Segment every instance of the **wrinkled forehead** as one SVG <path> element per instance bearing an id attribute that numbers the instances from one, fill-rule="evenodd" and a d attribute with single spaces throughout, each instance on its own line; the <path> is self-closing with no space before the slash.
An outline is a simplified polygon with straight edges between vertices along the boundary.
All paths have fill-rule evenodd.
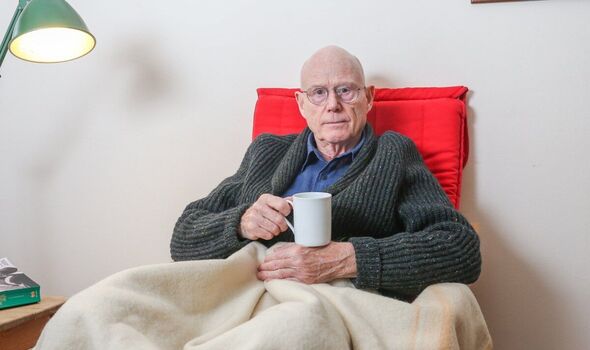
<path id="1" fill-rule="evenodd" d="M 301 89 L 307 89 L 314 86 L 335 86 L 343 84 L 353 84 L 360 87 L 365 85 L 363 69 L 359 61 L 353 56 L 348 57 L 344 56 L 335 56 L 331 57 L 326 57 L 312 58 L 305 62 L 301 71 Z"/>

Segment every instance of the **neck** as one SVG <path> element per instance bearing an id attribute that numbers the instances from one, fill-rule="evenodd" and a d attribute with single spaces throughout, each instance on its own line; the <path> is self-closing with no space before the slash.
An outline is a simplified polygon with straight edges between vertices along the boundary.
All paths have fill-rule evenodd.
<path id="1" fill-rule="evenodd" d="M 354 138 L 346 142 L 338 143 L 332 143 L 321 141 L 314 137 L 316 144 L 317 148 L 324 160 L 329 161 L 341 155 L 354 148 L 358 143 L 362 137 L 362 133 Z"/>

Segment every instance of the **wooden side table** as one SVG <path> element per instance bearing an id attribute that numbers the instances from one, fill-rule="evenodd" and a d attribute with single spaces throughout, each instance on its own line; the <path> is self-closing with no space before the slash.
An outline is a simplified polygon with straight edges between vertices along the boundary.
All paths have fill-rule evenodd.
<path id="1" fill-rule="evenodd" d="M 36 343 L 44 326 L 63 304 L 66 301 L 65 297 L 44 297 L 39 303 L 0 310 L 0 349 L 5 350 L 19 350 L 32 348 Z"/>

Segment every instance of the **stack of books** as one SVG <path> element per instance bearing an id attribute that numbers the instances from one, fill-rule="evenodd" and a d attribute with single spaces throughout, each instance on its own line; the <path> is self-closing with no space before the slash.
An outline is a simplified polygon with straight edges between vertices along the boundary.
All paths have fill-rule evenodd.
<path id="1" fill-rule="evenodd" d="M 18 270 L 7 258 L 0 258 L 0 309 L 1 309 L 28 304 L 35 303 L 40 301 L 40 286 L 26 275 Z"/>

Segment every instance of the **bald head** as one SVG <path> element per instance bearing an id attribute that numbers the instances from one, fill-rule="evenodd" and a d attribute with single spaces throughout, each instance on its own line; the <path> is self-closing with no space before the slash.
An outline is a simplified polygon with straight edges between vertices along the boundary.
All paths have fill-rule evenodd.
<path id="1" fill-rule="evenodd" d="M 344 49 L 337 46 L 327 46 L 314 53 L 303 65 L 301 72 L 301 88 L 306 89 L 312 86 L 317 85 L 319 81 L 325 82 L 326 77 L 332 77 L 332 79 L 340 77 L 346 77 L 353 80 L 348 82 L 342 81 L 331 81 L 335 84 L 348 83 L 355 83 L 360 86 L 365 86 L 365 81 L 364 72 L 361 64 L 357 57 L 354 56 Z"/>

